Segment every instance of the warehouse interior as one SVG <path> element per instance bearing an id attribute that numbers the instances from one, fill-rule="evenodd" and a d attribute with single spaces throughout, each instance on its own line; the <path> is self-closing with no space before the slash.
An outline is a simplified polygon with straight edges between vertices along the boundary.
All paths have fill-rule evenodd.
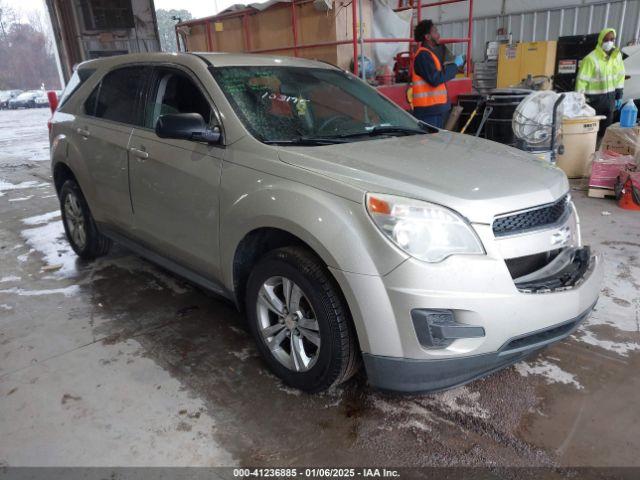
<path id="1" fill-rule="evenodd" d="M 635 478 L 640 472 L 637 405 L 640 401 L 640 128 L 640 0 L 276 0 L 227 6 L 212 16 L 174 21 L 176 53 L 162 55 L 155 0 L 43 0 L 51 23 L 58 66 L 67 86 L 63 92 L 0 91 L 0 427 L 0 478 L 23 478 L 21 467 L 74 467 L 69 476 L 125 478 L 166 473 L 171 478 L 245 478 L 274 475 L 283 478 L 342 478 L 362 476 L 485 478 Z M 345 381 L 312 392 L 298 388 L 268 362 L 247 308 L 250 287 L 238 287 L 241 269 L 248 286 L 264 255 L 286 246 L 311 249 L 330 280 L 318 285 L 336 284 L 356 341 L 359 370 Z M 254 237 L 229 259 L 232 293 L 187 268 L 114 238 L 112 249 L 92 261 L 81 258 L 70 230 L 57 165 L 76 151 L 96 152 L 92 173 L 84 163 L 66 167 L 86 194 L 86 211 L 95 210 L 89 191 L 99 200 L 101 186 L 125 177 L 126 209 L 166 213 L 157 230 L 171 232 L 171 241 L 192 244 L 210 239 L 209 225 L 219 230 L 213 250 L 221 257 L 236 231 L 250 231 L 248 218 L 225 219 L 256 187 L 269 192 L 253 204 L 256 226 L 282 229 L 283 235 Z M 163 136 L 161 119 L 185 113 L 158 100 L 159 123 L 126 126 L 105 120 L 103 127 L 124 139 L 116 155 L 97 139 L 98 123 L 86 106 L 118 67 L 141 68 L 146 66 L 187 71 L 213 107 L 198 136 Z M 251 112 L 265 113 L 278 128 L 314 110 L 304 105 L 317 102 L 273 73 L 278 67 L 312 72 L 327 70 L 354 82 L 374 98 L 361 115 L 358 103 L 340 102 L 350 86 L 334 92 L 337 115 L 356 121 L 383 103 L 415 128 L 381 122 L 354 136 L 346 121 L 318 138 L 296 130 L 291 138 L 266 138 Z M 398 241 L 401 222 L 381 225 L 377 218 L 415 214 L 425 203 L 472 232 L 480 252 L 456 251 L 428 261 Z M 428 358 L 440 388 L 417 388 L 422 373 L 396 364 L 376 371 L 370 357 L 390 359 L 403 341 L 417 346 L 401 359 L 413 364 Z M 448 370 L 447 359 L 513 354 L 523 354 L 482 369 L 469 362 L 460 371 Z M 137 91 L 136 108 L 167 86 L 155 71 Z M 198 203 L 210 171 L 219 169 L 214 202 Z M 510 331 L 495 351 L 476 348 L 496 330 Z M 530 318 L 560 312 L 567 317 L 540 328 L 525 324 Z M 296 195 L 281 203 L 281 182 L 297 176 Z M 305 200 L 328 194 L 353 203 L 318 203 L 316 212 Z M 363 223 L 375 234 L 360 243 L 349 243 Z M 227 87 L 223 71 L 254 72 Z M 234 96 L 243 87 L 268 104 L 246 101 Z M 138 137 L 166 146 L 149 151 L 134 144 Z M 546 192 L 548 200 L 525 206 L 535 189 Z M 480 278 L 480 267 L 498 258 L 501 265 Z M 151 169 L 164 147 L 163 178 Z M 177 215 L 169 201 L 182 198 L 189 209 Z M 130 467 L 211 467 L 207 469 L 138 470 Z M 40 479 L 62 471 L 45 468 L 28 472 Z M 495 318 L 478 320 L 477 305 L 495 312 Z M 154 194 L 136 205 L 136 185 Z M 496 288 L 506 271 L 512 296 Z M 371 270 L 356 271 L 351 265 L 370 257 Z M 175 231 L 197 216 L 203 226 Z M 106 200 L 106 218 L 123 206 Z M 344 287 L 356 276 L 364 277 L 360 289 Z M 507 256 L 520 240 L 527 254 Z M 281 324 L 288 326 L 296 316 L 285 308 Z M 414 312 L 424 309 L 426 337 Z M 246 184 L 237 178 L 239 165 L 248 169 Z M 366 317 L 384 316 L 371 331 Z M 148 177 L 132 179 L 142 164 Z M 270 154 L 277 166 L 261 167 Z M 423 21 L 430 20 L 426 33 L 417 34 Z M 407 306 L 416 295 L 426 304 Z M 99 232 L 103 223 L 84 220 Z M 192 264 L 207 263 L 190 252 Z M 354 220 L 341 224 L 345 210 Z M 301 227 L 302 210 L 311 220 Z M 235 188 L 233 202 L 223 197 Z"/>

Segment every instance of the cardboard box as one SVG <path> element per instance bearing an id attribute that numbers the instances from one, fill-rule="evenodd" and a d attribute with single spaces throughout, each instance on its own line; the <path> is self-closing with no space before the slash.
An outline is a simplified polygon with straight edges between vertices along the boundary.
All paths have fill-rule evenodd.
<path id="1" fill-rule="evenodd" d="M 638 126 L 627 128 L 622 128 L 618 122 L 608 127 L 601 143 L 601 150 L 607 150 L 624 155 L 631 155 L 635 157 L 636 161 L 640 158 L 640 126 Z"/>

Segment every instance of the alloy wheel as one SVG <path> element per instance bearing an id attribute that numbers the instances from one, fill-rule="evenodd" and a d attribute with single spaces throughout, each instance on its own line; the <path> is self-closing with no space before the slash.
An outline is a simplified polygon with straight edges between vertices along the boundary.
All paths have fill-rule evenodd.
<path id="1" fill-rule="evenodd" d="M 321 339 L 317 318 L 308 299 L 300 287 L 294 281 L 282 276 L 274 276 L 265 281 L 258 292 L 257 307 L 257 318 L 262 339 L 273 356 L 284 366 L 295 372 L 304 372 L 309 370 L 316 364 L 320 351 Z"/>
<path id="2" fill-rule="evenodd" d="M 86 235 L 85 220 L 77 195 L 70 193 L 66 195 L 64 206 L 65 216 L 65 220 L 69 235 L 75 244 L 80 249 L 84 249 L 87 240 Z"/>

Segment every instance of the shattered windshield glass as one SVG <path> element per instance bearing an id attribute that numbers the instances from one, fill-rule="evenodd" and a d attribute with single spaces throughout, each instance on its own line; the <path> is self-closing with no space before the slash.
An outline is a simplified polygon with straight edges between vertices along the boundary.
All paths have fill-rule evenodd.
<path id="1" fill-rule="evenodd" d="M 268 143 L 334 143 L 364 139 L 372 135 L 403 135 L 428 133 L 428 127 L 412 117 L 357 78 L 344 72 L 332 69 L 277 66 L 255 67 L 235 66 L 231 67 L 213 67 L 211 71 L 238 116 L 250 132 L 261 141 Z"/>

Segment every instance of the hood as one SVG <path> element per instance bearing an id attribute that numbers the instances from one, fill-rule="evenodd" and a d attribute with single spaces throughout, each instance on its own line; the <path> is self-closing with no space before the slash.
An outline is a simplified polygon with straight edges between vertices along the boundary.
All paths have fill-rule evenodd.
<path id="1" fill-rule="evenodd" d="M 617 37 L 615 29 L 611 28 L 605 28 L 600 31 L 598 38 L 597 44 L 595 49 L 598 53 L 600 55 L 604 57 L 608 56 L 612 57 L 615 55 L 620 54 L 620 49 L 615 46 L 610 55 L 606 53 L 602 47 L 602 43 L 606 35 L 611 32 Z"/>
<path id="2" fill-rule="evenodd" d="M 616 33 L 615 29 L 611 28 L 605 28 L 600 31 L 598 38 L 598 42 L 597 45 L 601 50 L 602 48 L 601 46 L 605 36 L 609 33 L 612 32 L 616 37 Z"/>
<path id="3" fill-rule="evenodd" d="M 362 192 L 390 193 L 425 200 L 452 208 L 474 223 L 490 223 L 495 215 L 553 202 L 569 190 L 568 180 L 562 171 L 525 152 L 493 142 L 443 130 L 434 134 L 374 139 L 365 141 L 317 147 L 283 147 L 278 151 L 282 161 L 356 187 Z"/>

